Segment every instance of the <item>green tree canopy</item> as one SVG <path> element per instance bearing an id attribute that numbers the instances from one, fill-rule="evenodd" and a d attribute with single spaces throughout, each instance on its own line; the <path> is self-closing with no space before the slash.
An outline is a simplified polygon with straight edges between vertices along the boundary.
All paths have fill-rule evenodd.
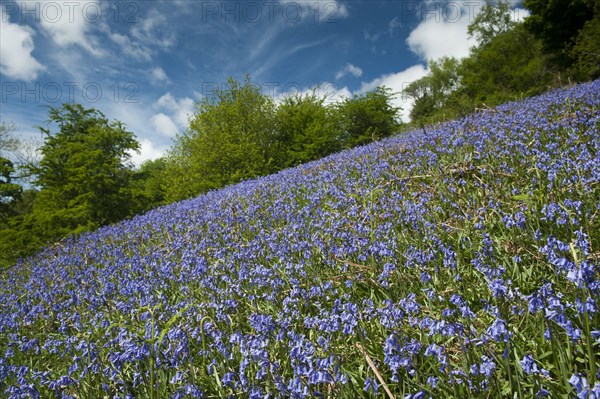
<path id="1" fill-rule="evenodd" d="M 259 87 L 253 84 L 248 75 L 242 84 L 231 77 L 228 81 L 226 87 L 217 89 L 212 96 L 204 97 L 196 106 L 196 112 L 190 121 L 190 125 L 186 132 L 178 136 L 168 155 L 167 177 L 168 181 L 166 196 L 171 201 L 186 198 L 245 179 L 267 174 L 278 169 L 275 160 L 277 156 L 274 118 L 275 106 L 271 98 L 261 92 Z"/>
<path id="2" fill-rule="evenodd" d="M 481 104 L 493 106 L 503 102 L 526 96 L 537 94 L 547 89 L 551 78 L 550 71 L 547 60 L 542 50 L 540 42 L 524 28 L 523 24 L 518 24 L 512 29 L 496 36 L 486 45 L 473 49 L 471 55 L 462 61 L 460 69 L 461 81 L 461 86 L 459 94 L 465 95 L 475 107 Z"/>
<path id="3" fill-rule="evenodd" d="M 598 64 L 600 44 L 598 44 L 598 29 L 600 14 L 600 0 L 525 0 L 524 6 L 532 13 L 525 21 L 526 28 L 542 42 L 544 51 L 551 56 L 554 62 L 564 70 L 571 68 L 568 72 L 580 80 L 592 79 L 598 76 L 599 72 Z"/>
<path id="4" fill-rule="evenodd" d="M 573 40 L 584 26 L 586 22 L 594 17 L 594 13 L 598 0 L 525 0 L 524 6 L 532 13 L 525 21 L 526 27 L 537 37 L 542 40 L 545 48 L 550 51 L 560 52 L 568 48 L 573 42 Z"/>
<path id="5" fill-rule="evenodd" d="M 19 147 L 19 141 L 11 134 L 15 127 L 11 124 L 0 122 L 0 223 L 4 223 L 12 213 L 12 207 L 21 198 L 22 189 L 21 185 L 14 183 L 15 166 L 11 160 L 1 155 L 7 153 L 14 151 Z"/>
<path id="6" fill-rule="evenodd" d="M 468 27 L 469 34 L 478 38 L 479 44 L 471 49 L 469 56 L 459 61 L 449 58 L 444 58 L 430 62 L 428 75 L 411 83 L 403 90 L 403 94 L 414 99 L 414 105 L 410 115 L 413 122 L 419 125 L 466 115 L 474 109 L 483 106 L 494 106 L 504 102 L 543 92 L 552 84 L 554 69 L 542 48 L 542 43 L 521 23 L 514 22 L 511 17 L 511 10 L 508 2 L 501 2 L 496 6 L 488 2 Z"/>
<path id="7" fill-rule="evenodd" d="M 426 76 L 411 83 L 403 90 L 403 94 L 414 100 L 414 104 L 411 110 L 410 115 L 411 120 L 421 123 L 433 122 L 442 113 L 450 112 L 450 115 L 444 115 L 443 119 L 455 115 L 454 111 L 449 109 L 447 102 L 448 96 L 458 88 L 460 83 L 459 68 L 460 62 L 455 58 L 445 57 L 441 59 L 431 61 L 429 67 L 429 72 Z"/>
<path id="8" fill-rule="evenodd" d="M 18 184 L 12 182 L 14 171 L 15 171 L 13 163 L 7 158 L 0 157 L 0 222 L 5 222 L 11 214 L 11 210 L 12 204 L 19 200 L 22 192 L 22 187 Z"/>
<path id="9" fill-rule="evenodd" d="M 44 143 L 40 150 L 42 158 L 39 164 L 34 169 L 36 177 L 35 183 L 41 189 L 34 204 L 34 213 L 48 223 L 47 228 L 52 231 L 52 236 L 58 235 L 63 236 L 70 233 L 94 228 L 120 220 L 130 215 L 131 195 L 128 187 L 131 170 L 128 160 L 131 152 L 139 149 L 139 144 L 132 133 L 119 121 L 110 122 L 99 110 L 87 109 L 78 104 L 65 104 L 60 108 L 49 108 L 49 123 L 54 123 L 59 129 L 54 133 L 45 128 L 40 128 L 44 136 Z"/>
<path id="10" fill-rule="evenodd" d="M 143 162 L 139 168 L 134 173 L 132 177 L 131 184 L 132 193 L 134 198 L 134 213 L 141 213 L 149 210 L 155 207 L 166 204 L 165 198 L 166 180 L 165 174 L 167 166 L 167 162 L 166 158 L 162 157 L 157 159 Z"/>
<path id="11" fill-rule="evenodd" d="M 279 163 L 285 167 L 290 167 L 324 157 L 338 150 L 340 142 L 337 138 L 332 112 L 324 103 L 325 99 L 320 97 L 314 92 L 306 94 L 296 94 L 284 98 L 278 106 L 275 117 L 277 133 L 278 151 L 283 157 Z"/>
<path id="12" fill-rule="evenodd" d="M 389 88 L 381 87 L 377 88 L 362 95 L 356 95 L 337 104 L 336 109 L 336 120 L 337 128 L 340 129 L 340 137 L 344 148 L 350 148 L 368 143 L 391 135 L 397 132 L 399 126 L 398 115 L 401 108 L 394 106 L 392 102 L 394 95 Z"/>
<path id="13" fill-rule="evenodd" d="M 501 1 L 494 5 L 490 0 L 486 0 L 486 4 L 482 8 L 479 14 L 478 13 L 468 27 L 468 33 L 470 37 L 475 37 L 480 46 L 486 46 L 495 36 L 509 31 L 516 25 L 511 16 L 510 2 L 506 1 Z"/>
<path id="14" fill-rule="evenodd" d="M 4 155 L 9 152 L 15 151 L 19 146 L 19 141 L 13 134 L 15 128 L 14 124 L 5 122 L 0 122 L 0 155 Z"/>

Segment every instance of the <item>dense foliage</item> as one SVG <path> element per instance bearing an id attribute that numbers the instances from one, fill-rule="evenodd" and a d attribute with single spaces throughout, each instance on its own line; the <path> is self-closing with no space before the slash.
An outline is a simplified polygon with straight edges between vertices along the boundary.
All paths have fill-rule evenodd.
<path id="1" fill-rule="evenodd" d="M 389 89 L 379 87 L 370 92 L 330 104 L 325 103 L 326 99 L 318 96 L 315 92 L 284 97 L 278 105 L 247 77 L 243 84 L 230 77 L 226 87 L 217 89 L 213 96 L 204 97 L 197 105 L 196 112 L 190 120 L 189 128 L 177 138 L 167 157 L 165 194 L 168 201 L 180 200 L 247 179 L 269 174 L 283 169 L 320 158 L 345 148 L 350 148 L 378 140 L 398 132 L 398 108 L 391 105 L 394 95 Z"/>
<path id="2" fill-rule="evenodd" d="M 512 19 L 510 3 L 504 0 L 497 3 L 487 2 L 468 28 L 469 34 L 478 40 L 478 45 L 472 48 L 469 56 L 460 60 L 449 58 L 430 61 L 428 75 L 409 84 L 403 94 L 413 99 L 415 104 L 410 115 L 415 125 L 441 121 L 460 116 L 464 116 L 478 108 L 494 106 L 509 101 L 541 93 L 568 80 L 587 81 L 600 77 L 600 0 L 526 0 L 525 5 L 532 14 L 522 22 L 516 22 Z"/>
<path id="3" fill-rule="evenodd" d="M 525 20 L 526 28 L 542 41 L 544 47 L 562 66 L 567 67 L 573 66 L 578 67 L 578 57 L 574 57 L 573 46 L 584 46 L 589 53 L 595 53 L 595 60 L 600 60 L 598 52 L 600 44 L 582 41 L 582 37 L 586 36 L 595 30 L 600 18 L 600 1 L 596 0 L 525 0 L 525 6 L 532 14 Z M 600 72 L 600 67 L 596 67 L 595 73 Z M 583 76 L 588 79 L 595 76 Z"/>
<path id="4" fill-rule="evenodd" d="M 342 148 L 352 148 L 359 145 L 363 145 L 390 136 L 398 131 L 398 125 L 397 116 L 400 109 L 392 105 L 391 100 L 395 94 L 388 89 L 381 86 L 360 96 L 356 95 L 350 99 L 346 99 L 340 103 L 334 105 L 334 117 L 337 123 L 337 137 L 341 144 Z"/>
<path id="5" fill-rule="evenodd" d="M 341 149 L 341 144 L 336 135 L 336 121 L 332 109 L 325 106 L 325 99 L 318 96 L 316 90 L 308 94 L 298 94 L 285 97 L 278 106 L 275 117 L 276 121 L 276 129 L 279 134 L 277 151 L 282 157 L 280 161 L 283 166 L 288 167 L 296 166 L 310 161 L 322 158 Z"/>
<path id="6" fill-rule="evenodd" d="M 14 127 L 4 122 L 0 122 L 0 225 L 6 222 L 9 216 L 13 215 L 13 205 L 20 199 L 22 192 L 22 186 L 13 182 L 15 173 L 15 166 L 13 162 L 4 156 L 9 152 L 14 150 L 18 145 L 18 140 L 11 134 Z"/>
<path id="7" fill-rule="evenodd" d="M 39 151 L 42 156 L 39 163 L 27 166 L 35 176 L 35 185 L 39 190 L 32 202 L 30 212 L 18 215 L 8 220 L 8 228 L 3 228 L 0 243 L 4 261 L 14 262 L 18 257 L 40 249 L 44 245 L 69 235 L 91 230 L 122 219 L 131 215 L 132 195 L 130 188 L 131 166 L 126 163 L 131 151 L 140 147 L 134 136 L 119 122 L 109 122 L 101 112 L 74 104 L 65 104 L 60 108 L 50 108 L 48 122 L 58 128 L 55 133 L 48 128 L 40 128 L 44 136 L 44 143 Z"/>
<path id="8" fill-rule="evenodd" d="M 36 186 L 40 187 L 40 193 L 36 199 L 36 208 L 42 208 L 42 213 L 51 218 L 58 217 L 63 219 L 65 227 L 69 233 L 79 226 L 84 227 L 90 225 L 96 227 L 120 220 L 129 214 L 127 203 L 131 200 L 128 190 L 130 176 L 126 162 L 130 156 L 130 151 L 139 149 L 139 145 L 132 132 L 127 131 L 120 122 L 109 122 L 99 110 L 85 109 L 80 105 L 65 104 L 61 109 L 50 109 L 49 122 L 54 123 L 59 127 L 56 134 L 45 128 L 41 129 L 45 136 L 45 141 L 40 150 L 42 158 L 39 164 L 35 166 Z"/>
<path id="9" fill-rule="evenodd" d="M 12 182 L 13 176 L 15 170 L 13 162 L 6 158 L 0 157 L 0 221 L 3 222 L 11 215 L 11 210 L 12 206 L 20 197 L 22 193 L 22 187 L 19 185 Z"/>
<path id="10" fill-rule="evenodd" d="M 211 192 L 197 198 L 159 208 L 133 219 L 61 242 L 3 274 L 0 283 L 0 391 L 6 397 L 134 397 L 157 398 L 232 397 L 405 397 L 409 398 L 568 397 L 590 398 L 600 396 L 600 317 L 598 305 L 600 298 L 600 80 L 498 107 L 428 129 L 425 135 L 420 129 L 272 175 Z"/>
<path id="11" fill-rule="evenodd" d="M 189 129 L 177 139 L 170 153 L 168 168 L 170 184 L 167 191 L 168 197 L 172 200 L 186 198 L 245 179 L 267 174 L 273 171 L 273 146 L 275 142 L 274 115 L 275 105 L 271 98 L 261 93 L 259 87 L 253 84 L 248 77 L 243 85 L 230 77 L 226 88 L 216 89 L 214 96 L 204 97 L 197 105 L 197 113 L 191 118 Z"/>

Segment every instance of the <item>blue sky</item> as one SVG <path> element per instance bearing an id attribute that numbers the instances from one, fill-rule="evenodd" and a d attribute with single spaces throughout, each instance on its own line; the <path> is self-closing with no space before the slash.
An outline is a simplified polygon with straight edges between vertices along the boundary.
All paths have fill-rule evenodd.
<path id="1" fill-rule="evenodd" d="M 64 102 L 75 102 L 101 110 L 108 118 L 123 121 L 142 143 L 142 152 L 133 156 L 135 163 L 158 157 L 167 150 L 176 134 L 184 130 L 195 103 L 221 85 L 231 76 L 239 80 L 249 73 L 253 82 L 274 98 L 320 85 L 319 92 L 334 101 L 384 85 L 396 91 L 427 73 L 428 60 L 446 56 L 464 57 L 475 42 L 467 37 L 467 27 L 485 0 L 443 1 L 355 1 L 333 0 L 197 1 L 190 0 L 152 1 L 73 0 L 69 1 L 3 1 L 0 23 L 0 120 L 15 123 L 18 135 L 38 142 L 42 139 L 35 126 L 44 125 L 50 106 L 58 106 Z M 411 104 L 400 96 L 394 101 L 408 112 Z M 515 8 L 513 17 L 520 19 L 527 15 L 525 10 Z"/>

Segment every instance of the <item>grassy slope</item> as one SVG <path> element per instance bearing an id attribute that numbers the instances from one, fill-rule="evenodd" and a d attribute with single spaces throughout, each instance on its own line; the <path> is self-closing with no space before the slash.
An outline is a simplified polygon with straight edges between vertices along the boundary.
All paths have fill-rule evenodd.
<path id="1" fill-rule="evenodd" d="M 201 397 L 309 396 L 358 396 L 469 397 L 533 396 L 540 391 L 566 397 L 595 384 L 599 349 L 600 188 L 600 84 L 599 80 L 477 114 L 470 117 L 342 153 L 268 177 L 246 182 L 166 207 L 61 244 L 27 260 L 0 280 L 0 391 L 8 397 L 62 397 Z"/>

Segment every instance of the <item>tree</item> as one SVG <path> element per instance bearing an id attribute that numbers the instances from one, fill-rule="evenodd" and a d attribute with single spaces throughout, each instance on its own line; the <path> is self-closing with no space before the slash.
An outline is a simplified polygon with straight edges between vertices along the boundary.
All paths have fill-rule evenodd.
<path id="1" fill-rule="evenodd" d="M 14 213 L 12 209 L 13 205 L 20 199 L 22 191 L 21 185 L 14 183 L 15 165 L 10 159 L 0 156 L 0 223 L 5 223 L 10 215 Z M 15 151 L 18 148 L 19 142 L 16 138 L 12 136 L 12 131 L 14 130 L 14 126 L 3 121 L 0 125 L 0 154 L 7 152 Z"/>
<path id="2" fill-rule="evenodd" d="M 274 120 L 275 106 L 271 98 L 261 93 L 259 88 L 250 81 L 247 75 L 243 84 L 232 78 L 228 79 L 227 86 L 216 90 L 213 96 L 203 98 L 196 106 L 196 114 L 191 118 L 189 127 L 183 134 L 178 136 L 168 155 L 167 177 L 169 181 L 166 194 L 169 201 L 179 200 L 246 179 L 278 171 Z"/>
<path id="3" fill-rule="evenodd" d="M 325 99 L 320 97 L 314 92 L 304 95 L 298 94 L 284 98 L 277 108 L 275 119 L 277 134 L 277 152 L 283 155 L 282 159 L 278 160 L 278 164 L 284 167 L 293 166 L 321 158 L 334 152 L 339 149 L 339 142 L 336 137 L 335 127 L 330 108 L 326 107 L 324 103 Z"/>
<path id="4" fill-rule="evenodd" d="M 480 46 L 486 46 L 495 37 L 500 34 L 507 32 L 514 28 L 515 24 L 511 17 L 511 11 L 509 1 L 501 1 L 495 5 L 490 2 L 490 0 L 486 0 L 486 4 L 482 8 L 468 27 L 468 31 L 469 37 L 475 37 Z"/>
<path id="5" fill-rule="evenodd" d="M 501 1 L 496 8 L 488 2 L 467 29 L 469 34 L 478 38 L 479 44 L 471 49 L 469 56 L 459 61 L 449 58 L 431 61 L 428 74 L 422 78 L 411 83 L 402 92 L 415 101 L 410 114 L 413 123 L 421 125 L 466 115 L 478 106 L 492 106 L 508 101 L 543 92 L 552 84 L 554 68 L 542 48 L 542 42 L 527 30 L 522 23 L 513 22 L 509 4 Z"/>
<path id="6" fill-rule="evenodd" d="M 94 109 L 86 109 L 78 104 L 63 104 L 62 108 L 50 108 L 48 122 L 56 124 L 59 132 L 53 133 L 49 129 L 39 128 L 45 137 L 43 146 L 39 149 L 42 157 L 38 166 L 34 167 L 36 178 L 35 183 L 40 189 L 34 203 L 33 214 L 42 225 L 40 233 L 50 239 L 55 239 L 69 234 L 92 229 L 120 220 L 130 215 L 131 195 L 129 188 L 129 180 L 131 176 L 131 168 L 128 162 L 130 151 L 140 149 L 133 133 L 126 130 L 125 126 L 119 121 L 110 122 L 101 112 Z"/>
<path id="7" fill-rule="evenodd" d="M 540 93 L 548 88 L 552 77 L 550 73 L 551 69 L 545 56 L 540 42 L 524 28 L 523 24 L 518 24 L 511 30 L 500 34 L 493 38 L 487 45 L 478 47 L 472 50 L 470 56 L 463 60 L 459 72 L 461 76 L 461 89 L 455 94 L 467 96 L 475 107 L 481 104 L 492 106 L 511 100 Z"/>
<path id="8" fill-rule="evenodd" d="M 20 144 L 18 139 L 12 135 L 15 128 L 14 124 L 5 122 L 0 122 L 0 155 L 17 150 Z"/>
<path id="9" fill-rule="evenodd" d="M 571 53 L 571 48 L 575 43 L 580 31 L 586 23 L 597 16 L 599 0 L 525 0 L 524 5 L 532 14 L 525 19 L 525 26 L 532 34 L 542 41 L 545 52 L 553 55 L 556 62 L 563 67 L 568 67 L 575 61 Z"/>
<path id="10" fill-rule="evenodd" d="M 571 56 L 575 61 L 574 70 L 576 79 L 581 81 L 592 80 L 600 77 L 600 1 L 598 1 L 595 10 L 595 17 L 587 21 L 579 32 L 571 51 Z"/>
<path id="11" fill-rule="evenodd" d="M 19 200 L 22 192 L 22 187 L 18 184 L 12 183 L 12 177 L 14 173 L 14 166 L 12 162 L 6 158 L 0 157 L 0 222 L 5 222 L 12 212 L 11 211 L 12 205 Z"/>
<path id="12" fill-rule="evenodd" d="M 131 180 L 131 186 L 134 203 L 134 214 L 145 212 L 158 206 L 166 204 L 165 190 L 166 186 L 165 174 L 167 166 L 167 160 L 164 158 L 157 158 L 159 159 L 145 161 L 134 173 Z"/>
<path id="13" fill-rule="evenodd" d="M 459 94 L 465 94 L 475 106 L 484 103 L 488 106 L 496 105 L 502 102 L 514 99 L 521 96 L 537 94 L 545 89 L 549 78 L 547 61 L 542 50 L 542 44 L 523 25 L 512 20 L 510 5 L 507 1 L 500 1 L 496 6 L 488 2 L 474 20 L 468 27 L 469 34 L 478 37 L 479 45 L 472 49 L 470 56 L 463 61 L 460 69 L 462 90 Z"/>
<path id="14" fill-rule="evenodd" d="M 457 111 L 448 106 L 448 96 L 459 88 L 460 80 L 459 69 L 460 63 L 456 58 L 445 57 L 439 60 L 430 61 L 429 72 L 426 76 L 411 83 L 402 91 L 404 95 L 414 100 L 414 104 L 410 114 L 411 121 L 421 123 L 428 123 L 433 122 L 438 119 L 446 119 L 456 115 Z"/>
<path id="15" fill-rule="evenodd" d="M 346 148 L 350 148 L 368 143 L 391 135 L 397 132 L 399 126 L 398 117 L 398 113 L 401 108 L 395 107 L 392 103 L 394 96 L 390 89 L 383 87 L 379 87 L 360 96 L 356 95 L 352 98 L 344 100 L 335 106 L 334 112 L 339 136 L 341 141 L 341 147 Z"/>

